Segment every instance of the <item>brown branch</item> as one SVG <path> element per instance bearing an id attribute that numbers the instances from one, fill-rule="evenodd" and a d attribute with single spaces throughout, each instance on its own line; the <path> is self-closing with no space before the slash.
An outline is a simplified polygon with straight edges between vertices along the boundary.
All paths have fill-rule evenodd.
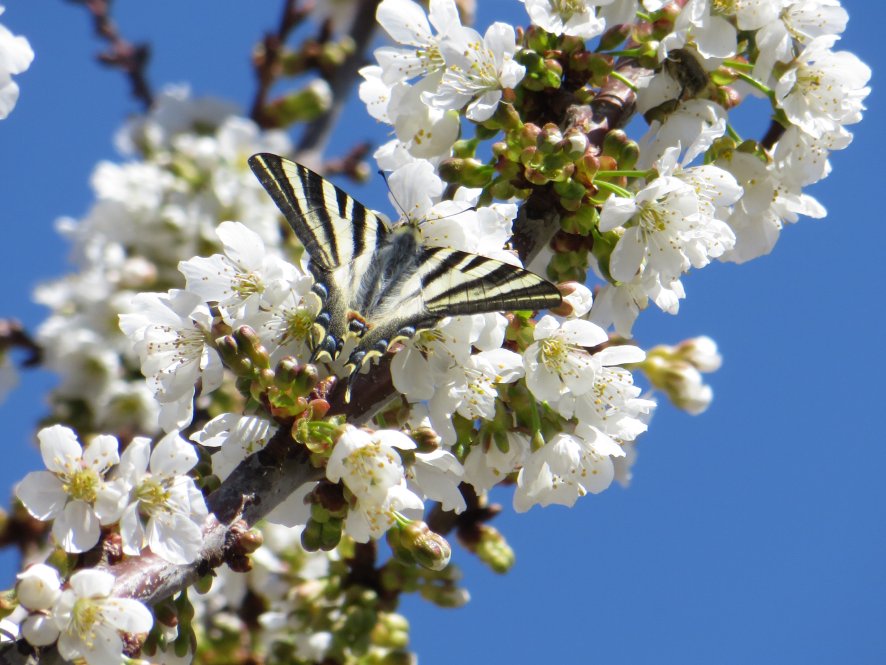
<path id="1" fill-rule="evenodd" d="M 32 367 L 38 365 L 42 361 L 43 350 L 31 337 L 24 328 L 21 323 L 13 319 L 0 319 L 0 352 L 3 352 L 10 348 L 19 348 L 24 349 L 29 353 L 22 363 L 23 367 Z"/>
<path id="2" fill-rule="evenodd" d="M 142 103 L 146 110 L 153 104 L 153 94 L 147 80 L 145 71 L 150 57 L 150 46 L 145 43 L 133 44 L 122 38 L 116 26 L 110 17 L 111 0 L 68 0 L 76 4 L 81 4 L 92 14 L 95 34 L 109 44 L 109 49 L 97 56 L 98 61 L 109 67 L 121 70 L 126 74 L 130 82 L 133 97 Z"/>
<path id="3" fill-rule="evenodd" d="M 272 119 L 268 117 L 266 110 L 270 89 L 279 76 L 283 48 L 292 31 L 301 24 L 314 8 L 313 2 L 299 8 L 299 0 L 284 0 L 283 7 L 279 23 L 275 31 L 266 33 L 262 41 L 261 49 L 254 57 L 254 65 L 258 86 L 249 116 L 261 127 L 266 128 L 276 126 Z"/>
<path id="4" fill-rule="evenodd" d="M 320 157 L 325 147 L 344 107 L 349 92 L 358 75 L 358 71 L 365 62 L 364 52 L 368 47 L 374 33 L 375 13 L 380 0 L 360 0 L 348 34 L 354 42 L 354 49 L 336 70 L 328 81 L 332 95 L 332 105 L 330 109 L 308 124 L 297 147 L 297 161 L 315 165 L 320 163 Z"/>

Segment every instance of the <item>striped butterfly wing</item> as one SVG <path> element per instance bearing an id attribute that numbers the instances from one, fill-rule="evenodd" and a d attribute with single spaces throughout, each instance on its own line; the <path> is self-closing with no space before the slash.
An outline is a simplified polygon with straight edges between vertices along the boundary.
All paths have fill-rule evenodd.
<path id="1" fill-rule="evenodd" d="M 338 355 L 346 338 L 355 335 L 358 339 L 347 363 L 352 378 L 370 358 L 383 354 L 393 341 L 413 336 L 417 330 L 431 328 L 446 316 L 526 309 L 545 309 L 558 305 L 562 299 L 555 285 L 529 271 L 493 259 L 448 248 L 420 246 L 411 232 L 390 233 L 382 220 L 329 181 L 301 165 L 266 152 L 249 157 L 249 165 L 277 205 L 308 253 L 317 291 L 325 303 L 316 323 L 320 329 L 314 351 L 314 359 L 327 352 L 331 359 Z"/>
<path id="2" fill-rule="evenodd" d="M 402 258 L 397 261 L 395 277 L 385 289 L 382 298 L 366 298 L 364 309 L 371 324 L 348 363 L 356 369 L 370 357 L 382 354 L 393 341 L 411 336 L 419 330 L 432 327 L 441 319 L 448 316 L 515 310 L 534 310 L 551 308 L 561 303 L 561 295 L 554 285 L 529 271 L 497 260 L 449 248 L 417 246 L 410 265 Z M 391 259 L 383 258 L 381 270 Z"/>
<path id="3" fill-rule="evenodd" d="M 283 214 L 310 257 L 310 266 L 316 280 L 315 289 L 324 301 L 324 309 L 318 320 L 322 333 L 315 349 L 315 357 L 325 351 L 333 358 L 337 356 L 343 341 L 349 334 L 349 308 L 352 295 L 357 292 L 364 276 L 372 264 L 376 251 L 389 233 L 381 219 L 332 183 L 304 166 L 270 153 L 252 155 L 247 162 Z"/>

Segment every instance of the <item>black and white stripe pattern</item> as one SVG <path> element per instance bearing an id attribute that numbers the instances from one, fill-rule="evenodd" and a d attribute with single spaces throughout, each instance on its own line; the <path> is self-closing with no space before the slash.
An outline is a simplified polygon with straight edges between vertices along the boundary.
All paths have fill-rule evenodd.
<path id="1" fill-rule="evenodd" d="M 554 285 L 531 272 L 493 259 L 448 248 L 419 246 L 411 229 L 388 230 L 380 218 L 325 179 L 305 167 L 272 154 L 264 153 L 250 157 L 249 165 L 282 212 L 309 255 L 311 269 L 317 282 L 325 288 L 324 318 L 326 338 L 319 343 L 315 356 L 327 351 L 331 359 L 338 355 L 345 338 L 356 335 L 359 339 L 348 361 L 353 376 L 370 357 L 383 353 L 392 342 L 430 327 L 445 316 L 514 310 L 538 310 L 557 306 L 562 298 Z"/>

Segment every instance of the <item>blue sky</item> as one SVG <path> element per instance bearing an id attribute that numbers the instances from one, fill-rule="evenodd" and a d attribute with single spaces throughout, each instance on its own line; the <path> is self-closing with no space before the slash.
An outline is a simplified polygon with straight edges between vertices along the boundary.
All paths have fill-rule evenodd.
<path id="1" fill-rule="evenodd" d="M 514 516 L 509 506 L 495 523 L 517 551 L 517 565 L 507 577 L 495 576 L 456 548 L 455 562 L 463 566 L 472 601 L 463 610 L 439 610 L 412 599 L 403 610 L 413 623 L 413 645 L 424 665 L 464 662 L 647 664 L 886 663 L 886 437 L 879 416 L 883 414 L 884 323 L 881 288 L 886 281 L 886 237 L 882 222 L 883 135 L 878 73 L 882 65 L 879 3 L 849 0 L 850 23 L 839 48 L 853 50 L 875 70 L 865 121 L 853 128 L 855 143 L 832 159 L 834 174 L 809 190 L 830 212 L 824 220 L 805 219 L 785 230 L 773 254 L 743 266 L 715 265 L 685 279 L 688 295 L 678 317 L 644 313 L 634 332 L 645 347 L 705 333 L 718 340 L 726 362 L 711 379 L 717 397 L 707 414 L 693 418 L 663 404 L 642 442 L 633 485 L 584 499 L 572 510 L 551 508 Z M 0 316 L 15 316 L 33 329 L 46 314 L 29 300 L 34 284 L 67 271 L 65 243 L 53 232 L 53 221 L 62 215 L 81 216 L 90 205 L 89 173 L 100 159 L 116 159 L 112 136 L 127 115 L 138 110 L 121 75 L 96 66 L 92 57 L 101 47 L 82 8 L 59 2 L 9 2 L 2 23 L 29 38 L 38 56 L 30 70 L 18 78 L 23 94 L 12 116 L 0 124 L 3 239 L 0 254 L 8 291 L 0 300 Z M 248 107 L 254 88 L 248 54 L 260 35 L 276 21 L 279 2 L 248 3 L 158 0 L 150 3 L 115 2 L 115 19 L 129 40 L 150 40 L 154 52 L 148 76 L 154 87 L 187 81 L 197 94 L 220 96 Z M 39 372 L 26 375 L 20 388 L 0 406 L 7 455 L 0 471 L 0 495 L 40 462 L 32 436 L 51 377 Z M 343 152 L 353 140 L 383 140 L 381 129 L 353 103 L 332 152 Z M 526 21 L 517 2 L 483 0 L 478 25 L 482 29 L 492 20 Z M 379 180 L 356 193 L 371 206 L 387 207 Z M 0 557 L 0 588 L 11 586 L 16 562 L 9 553 Z"/>

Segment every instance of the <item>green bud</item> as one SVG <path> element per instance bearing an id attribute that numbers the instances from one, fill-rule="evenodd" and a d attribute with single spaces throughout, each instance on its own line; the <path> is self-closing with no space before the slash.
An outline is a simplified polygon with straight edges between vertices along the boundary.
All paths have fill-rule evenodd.
<path id="1" fill-rule="evenodd" d="M 267 351 L 263 346 L 259 337 L 251 327 L 247 326 L 241 326 L 233 332 L 233 336 L 240 351 L 245 354 L 256 368 L 265 369 L 270 367 L 269 355 Z"/>
<path id="2" fill-rule="evenodd" d="M 473 550 L 481 561 L 488 565 L 495 572 L 501 574 L 508 572 L 515 562 L 515 553 L 506 540 L 498 530 L 487 524 L 482 524 L 478 526 L 479 534 L 479 541 L 473 546 Z"/>
<path id="3" fill-rule="evenodd" d="M 301 544 L 306 551 L 313 552 L 320 550 L 322 531 L 322 524 L 311 519 L 309 519 L 301 535 Z"/>
<path id="4" fill-rule="evenodd" d="M 341 539 L 342 535 L 343 522 L 339 519 L 332 518 L 321 525 L 320 540 L 320 548 L 324 551 L 331 551 L 337 546 Z"/>
<path id="5" fill-rule="evenodd" d="M 416 562 L 420 565 L 431 570 L 439 571 L 444 569 L 448 565 L 451 555 L 451 548 L 445 538 L 430 530 L 426 523 L 421 521 L 413 521 L 401 528 L 401 545 L 407 549 L 415 558 Z"/>
<path id="6" fill-rule="evenodd" d="M 553 188 L 556 194 L 560 197 L 566 199 L 576 199 L 580 201 L 587 192 L 585 186 L 574 180 L 569 179 L 554 183 Z"/>
<path id="7" fill-rule="evenodd" d="M 319 78 L 312 81 L 301 90 L 289 93 L 273 101 L 265 110 L 267 117 L 271 119 L 276 127 L 285 127 L 295 123 L 311 121 L 328 111 L 332 102 L 332 94 L 328 83 L 324 80 Z"/>
<path id="8" fill-rule="evenodd" d="M 589 143 L 587 136 L 581 130 L 574 128 L 570 128 L 566 133 L 564 137 L 564 144 L 563 148 L 570 160 L 575 160 L 583 156 L 588 149 Z"/>
<path id="9" fill-rule="evenodd" d="M 600 38 L 598 49 L 602 51 L 614 50 L 630 36 L 632 24 L 628 23 L 616 25 L 606 30 Z"/>
<path id="10" fill-rule="evenodd" d="M 473 158 L 450 158 L 443 161 L 439 167 L 439 175 L 445 182 L 458 184 L 468 187 L 483 187 L 488 184 L 494 174 L 494 167 L 483 163 Z"/>
<path id="11" fill-rule="evenodd" d="M 208 593 L 211 589 L 212 583 L 214 578 L 214 574 L 208 574 L 199 578 L 194 584 L 194 588 L 198 593 L 203 594 Z"/>
<path id="12" fill-rule="evenodd" d="M 556 151 L 564 138 L 558 126 L 553 123 L 546 123 L 543 127 L 538 137 L 537 144 L 540 151 L 545 154 L 550 154 Z"/>

